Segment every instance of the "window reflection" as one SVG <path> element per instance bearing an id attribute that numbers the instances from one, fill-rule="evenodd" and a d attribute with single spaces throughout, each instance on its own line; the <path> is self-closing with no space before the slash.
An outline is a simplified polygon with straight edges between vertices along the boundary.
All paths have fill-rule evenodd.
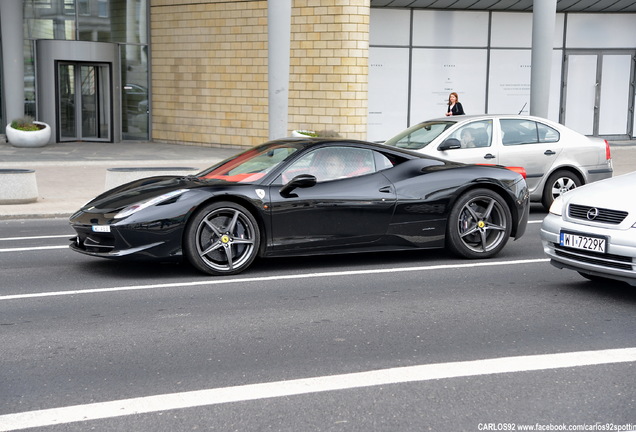
<path id="1" fill-rule="evenodd" d="M 122 78 L 122 92 L 121 96 L 122 116 L 122 133 L 124 139 L 134 139 L 143 140 L 148 138 L 149 108 L 147 53 L 145 46 L 139 46 L 129 45 L 121 50 Z"/>
<path id="2" fill-rule="evenodd" d="M 122 101 L 122 131 L 124 139 L 148 139 L 148 116 L 149 101 L 148 97 L 147 36 L 147 16 L 148 0 L 24 0 L 25 72 L 25 113 L 35 116 L 35 72 L 33 63 L 35 39 L 72 40 L 115 43 L 121 44 L 122 59 L 121 68 L 122 92 L 120 96 Z"/>
<path id="3" fill-rule="evenodd" d="M 147 44 L 146 30 L 147 26 L 147 0 L 28 0 L 24 2 L 25 38 L 32 39 L 80 40 L 99 42 L 113 42 L 127 44 Z"/>

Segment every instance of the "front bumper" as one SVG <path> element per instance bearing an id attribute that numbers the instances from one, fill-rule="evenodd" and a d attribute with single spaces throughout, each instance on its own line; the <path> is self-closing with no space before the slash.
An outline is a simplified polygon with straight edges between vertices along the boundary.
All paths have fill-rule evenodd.
<path id="1" fill-rule="evenodd" d="M 559 268 L 565 268 L 588 274 L 626 282 L 636 287 L 636 228 L 631 228 L 626 230 L 610 229 L 602 227 L 583 225 L 566 221 L 560 217 L 549 213 L 543 221 L 540 234 L 545 254 L 551 259 L 551 264 Z M 584 235 L 603 236 L 608 239 L 607 248 L 608 253 L 605 254 L 560 246 L 560 234 L 562 230 L 580 233 Z"/>
<path id="2" fill-rule="evenodd" d="M 166 258 L 182 256 L 181 244 L 182 228 L 180 224 L 167 229 L 164 221 L 147 224 L 121 225 L 109 225 L 107 231 L 95 231 L 92 225 L 76 223 L 71 224 L 77 235 L 71 239 L 70 249 L 86 255 L 108 258 Z"/>

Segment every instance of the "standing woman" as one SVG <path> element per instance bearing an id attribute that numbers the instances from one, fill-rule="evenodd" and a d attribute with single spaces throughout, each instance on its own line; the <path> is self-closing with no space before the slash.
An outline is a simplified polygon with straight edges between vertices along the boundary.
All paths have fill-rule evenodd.
<path id="1" fill-rule="evenodd" d="M 465 115 L 462 105 L 458 100 L 458 96 L 456 92 L 452 92 L 449 96 L 448 105 L 446 116 L 459 115 Z"/>

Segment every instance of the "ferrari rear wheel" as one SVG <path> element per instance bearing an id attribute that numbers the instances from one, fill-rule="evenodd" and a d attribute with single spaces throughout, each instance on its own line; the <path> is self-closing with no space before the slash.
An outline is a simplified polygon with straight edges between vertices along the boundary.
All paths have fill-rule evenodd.
<path id="1" fill-rule="evenodd" d="M 191 264 L 198 269 L 211 275 L 229 275 L 238 273 L 246 269 L 254 260 L 258 253 L 260 242 L 260 233 L 258 224 L 252 214 L 245 208 L 238 204 L 230 202 L 219 202 L 205 206 L 195 214 L 186 229 L 184 241 L 184 253 Z"/>
<path id="2" fill-rule="evenodd" d="M 510 210 L 501 196 L 495 192 L 487 189 L 474 189 L 460 197 L 451 211 L 449 217 L 447 232 L 447 246 L 454 254 L 467 258 L 487 258 L 496 255 L 506 244 L 511 232 L 512 219 Z"/>

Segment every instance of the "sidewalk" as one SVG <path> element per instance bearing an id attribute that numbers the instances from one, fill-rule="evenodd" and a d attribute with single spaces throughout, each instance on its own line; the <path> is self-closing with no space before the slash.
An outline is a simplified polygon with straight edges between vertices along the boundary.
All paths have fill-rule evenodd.
<path id="1" fill-rule="evenodd" d="M 108 168 L 131 167 L 189 167 L 201 170 L 241 151 L 241 147 L 229 148 L 207 147 L 145 142 L 99 143 L 74 142 L 53 144 L 40 148 L 16 148 L 6 143 L 0 143 L 0 169 L 35 169 L 39 197 L 36 202 L 26 204 L 0 205 L 0 219 L 16 219 L 46 217 L 68 217 L 91 199 L 105 190 L 107 172 Z M 615 176 L 636 170 L 636 141 L 611 142 L 612 156 Z"/>
<path id="2" fill-rule="evenodd" d="M 58 143 L 39 148 L 16 148 L 6 143 L 0 143 L 0 169 L 30 169 L 35 171 L 39 198 L 35 203 L 0 205 L 0 219 L 14 219 L 48 217 L 68 217 L 92 198 L 105 191 L 106 177 L 108 168 L 131 167 L 189 167 L 201 170 L 243 150 L 239 147 L 233 148 L 205 147 L 143 142 L 105 143 L 72 142 L 70 143 Z"/>

